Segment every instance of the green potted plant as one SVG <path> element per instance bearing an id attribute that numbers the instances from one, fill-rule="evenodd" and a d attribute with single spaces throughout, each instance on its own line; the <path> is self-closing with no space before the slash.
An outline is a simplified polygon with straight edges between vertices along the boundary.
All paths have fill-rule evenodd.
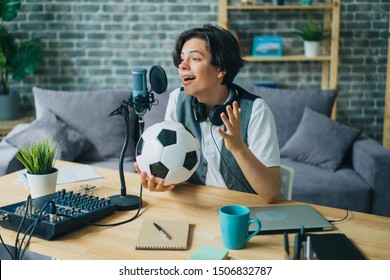
<path id="1" fill-rule="evenodd" d="M 310 57 L 314 57 L 318 55 L 319 45 L 320 42 L 329 39 L 331 35 L 330 29 L 323 28 L 319 23 L 315 22 L 312 18 L 308 18 L 307 22 L 304 24 L 299 26 L 295 34 L 299 36 L 303 39 L 304 43 L 305 56 Z"/>
<path id="2" fill-rule="evenodd" d="M 15 119 L 19 114 L 19 97 L 15 93 L 11 93 L 10 87 L 11 81 L 20 81 L 32 74 L 38 69 L 42 61 L 42 50 L 38 43 L 40 39 L 37 38 L 24 41 L 17 41 L 16 37 L 11 33 L 7 29 L 3 23 L 13 20 L 18 13 L 21 6 L 21 0 L 0 0 L 0 85 L 0 120 Z"/>
<path id="3" fill-rule="evenodd" d="M 18 153 L 16 159 L 21 162 L 27 171 L 26 176 L 30 191 L 33 198 L 48 194 L 55 192 L 58 174 L 58 169 L 54 168 L 56 152 L 60 144 L 48 139 L 44 139 L 35 143 L 33 142 L 26 146 L 19 147 Z"/>

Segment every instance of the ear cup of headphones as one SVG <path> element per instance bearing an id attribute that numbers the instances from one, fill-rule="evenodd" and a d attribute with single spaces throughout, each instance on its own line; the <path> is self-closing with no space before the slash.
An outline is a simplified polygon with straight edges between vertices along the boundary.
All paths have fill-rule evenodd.
<path id="1" fill-rule="evenodd" d="M 220 116 L 222 112 L 226 114 L 226 106 L 230 104 L 225 104 L 223 105 L 214 105 L 210 111 L 209 118 L 211 123 L 216 126 L 219 126 L 223 124 L 223 122 Z"/>
<path id="2" fill-rule="evenodd" d="M 194 98 L 192 103 L 192 107 L 194 115 L 196 121 L 201 122 L 203 122 L 207 120 L 207 112 L 205 104 L 201 103 L 195 98 Z"/>
<path id="3" fill-rule="evenodd" d="M 206 105 L 200 102 L 195 98 L 192 99 L 192 107 L 194 116 L 197 121 L 200 122 L 206 121 L 208 117 L 209 117 L 211 123 L 216 126 L 219 126 L 223 124 L 221 117 L 220 118 L 221 113 L 225 113 L 226 115 L 226 106 L 231 105 L 238 98 L 236 90 L 233 90 L 234 93 L 230 95 L 228 100 L 222 105 L 216 105 L 212 107 L 210 111 L 209 116 L 207 115 L 207 112 Z"/>

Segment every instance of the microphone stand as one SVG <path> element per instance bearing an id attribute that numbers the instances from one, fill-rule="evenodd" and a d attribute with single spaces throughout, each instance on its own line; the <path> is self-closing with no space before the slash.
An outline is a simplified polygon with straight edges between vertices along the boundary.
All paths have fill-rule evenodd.
<path id="1" fill-rule="evenodd" d="M 120 107 L 109 115 L 110 117 L 116 115 L 122 115 L 125 121 L 126 129 L 125 140 L 121 151 L 119 163 L 119 171 L 121 186 L 121 193 L 118 195 L 110 196 L 111 202 L 117 204 L 117 211 L 124 211 L 136 209 L 140 207 L 142 203 L 142 198 L 134 195 L 129 195 L 127 194 L 123 167 L 124 163 L 124 159 L 127 148 L 129 141 L 130 128 L 129 113 L 128 105 L 126 101 L 123 101 Z M 141 122 L 141 116 L 139 121 Z M 143 123 L 143 117 L 142 120 Z"/>

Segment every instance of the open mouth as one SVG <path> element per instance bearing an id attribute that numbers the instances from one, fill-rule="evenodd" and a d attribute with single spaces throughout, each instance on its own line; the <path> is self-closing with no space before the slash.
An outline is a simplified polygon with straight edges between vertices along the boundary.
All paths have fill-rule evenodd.
<path id="1" fill-rule="evenodd" d="M 190 81 L 195 79 L 197 77 L 193 76 L 184 76 L 182 77 L 183 81 L 187 82 L 185 81 Z"/>

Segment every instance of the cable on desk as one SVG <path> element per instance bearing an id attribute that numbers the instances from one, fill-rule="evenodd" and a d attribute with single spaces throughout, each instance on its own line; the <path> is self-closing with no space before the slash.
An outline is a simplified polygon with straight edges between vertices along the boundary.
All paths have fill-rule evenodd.
<path id="1" fill-rule="evenodd" d="M 2 237 L 0 233 L 0 240 L 3 246 L 10 256 L 12 260 L 16 260 L 15 259 L 11 251 L 9 250 Z"/>
<path id="2" fill-rule="evenodd" d="M 41 209 L 34 223 L 29 226 L 24 234 L 24 235 L 21 241 L 18 251 L 17 259 L 18 259 L 22 260 L 24 256 L 26 250 L 30 243 L 31 239 L 33 236 L 36 228 L 39 223 L 47 217 L 50 215 L 45 213 L 45 211 L 48 205 L 50 205 L 50 204 L 55 207 L 55 205 L 54 201 L 47 201 Z M 25 244 L 24 248 L 23 249 L 23 245 L 27 236 L 29 236 Z"/>
<path id="3" fill-rule="evenodd" d="M 344 209 L 346 210 L 346 214 L 342 219 L 336 220 L 328 220 L 328 222 L 333 223 L 337 222 L 341 222 L 345 220 L 346 220 L 349 215 L 349 210 L 348 209 Z"/>
<path id="4" fill-rule="evenodd" d="M 18 260 L 19 258 L 18 254 L 19 252 L 18 248 L 19 246 L 18 242 L 19 240 L 19 236 L 22 230 L 23 225 L 27 216 L 27 213 L 32 212 L 32 199 L 30 194 L 29 194 L 26 201 L 26 206 L 24 214 L 21 222 L 17 231 L 17 234 L 15 238 L 15 243 L 14 259 Z"/>
<path id="5" fill-rule="evenodd" d="M 23 226 L 28 213 L 32 212 L 32 203 L 31 195 L 29 195 L 26 201 L 26 208 L 21 222 L 19 226 L 15 240 L 15 249 L 14 254 L 9 250 L 0 234 L 0 240 L 2 244 L 10 256 L 12 260 L 19 260 L 23 259 L 25 253 L 29 245 L 38 224 L 47 217 L 52 217 L 50 216 L 54 213 L 48 214 L 44 212 L 48 205 L 52 205 L 51 211 L 56 212 L 55 208 L 56 206 L 54 201 L 47 201 L 41 209 L 34 223 L 29 226 L 24 233 L 22 240 L 19 243 L 19 237 L 22 232 Z M 81 222 L 87 225 L 98 226 L 116 226 L 124 224 L 132 221 L 136 219 L 139 215 L 140 211 L 142 207 L 142 183 L 140 186 L 140 198 L 137 211 L 133 217 L 129 219 L 120 222 L 109 224 L 104 224 L 94 223 L 68 215 L 64 214 L 57 214 L 55 215 L 67 217 Z M 28 238 L 24 246 L 23 245 L 28 235 Z"/>
<path id="6" fill-rule="evenodd" d="M 132 221 L 136 219 L 139 215 L 141 209 L 142 203 L 142 183 L 140 186 L 140 192 L 139 197 L 140 197 L 137 211 L 133 217 L 129 219 L 120 222 L 109 224 L 103 224 L 91 222 L 75 217 L 70 215 L 59 213 L 56 215 L 73 219 L 83 223 L 87 225 L 95 226 L 99 226 L 103 227 L 107 226 L 116 226 L 124 224 Z"/>

